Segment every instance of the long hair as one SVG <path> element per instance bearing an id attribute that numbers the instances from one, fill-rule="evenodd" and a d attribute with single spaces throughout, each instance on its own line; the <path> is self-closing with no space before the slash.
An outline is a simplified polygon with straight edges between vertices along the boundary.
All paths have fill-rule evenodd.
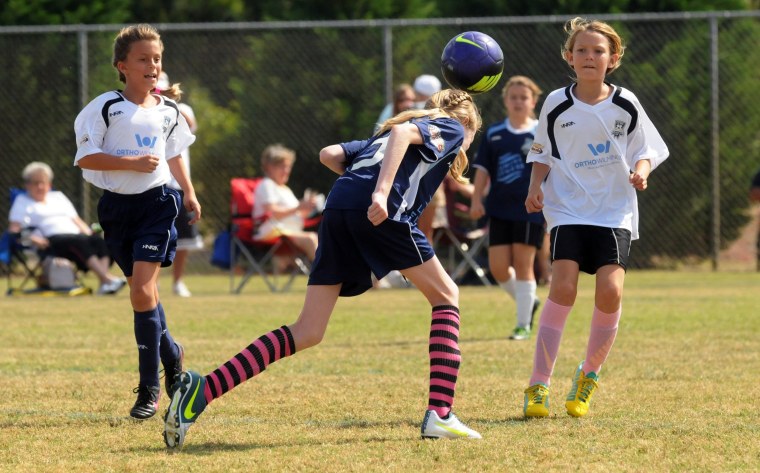
<path id="1" fill-rule="evenodd" d="M 425 109 L 414 109 L 405 111 L 385 121 L 375 135 L 380 135 L 391 129 L 393 125 L 404 123 L 416 118 L 427 117 L 431 119 L 442 118 L 452 118 L 460 122 L 466 128 L 476 132 L 482 127 L 482 120 L 479 112 L 470 95 L 465 91 L 453 89 L 444 89 L 431 96 L 426 105 Z M 461 148 L 449 170 L 450 175 L 459 183 L 467 182 L 463 175 L 467 170 L 469 161 L 465 152 Z"/>

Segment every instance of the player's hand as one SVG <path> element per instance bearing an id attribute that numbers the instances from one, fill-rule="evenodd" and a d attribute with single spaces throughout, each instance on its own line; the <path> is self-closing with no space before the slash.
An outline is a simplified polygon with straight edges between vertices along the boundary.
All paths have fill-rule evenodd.
<path id="1" fill-rule="evenodd" d="M 647 181 L 647 177 L 638 172 L 632 172 L 629 176 L 629 181 L 635 189 L 640 190 L 645 190 L 648 184 Z"/>
<path id="2" fill-rule="evenodd" d="M 159 162 L 160 157 L 153 155 L 145 155 L 137 157 L 133 160 L 134 164 L 134 170 L 138 172 L 147 173 L 151 173 L 157 169 Z"/>
<path id="3" fill-rule="evenodd" d="M 485 214 L 484 207 L 482 203 L 479 199 L 473 199 L 469 211 L 469 215 L 472 220 L 477 220 L 481 218 Z"/>
<path id="4" fill-rule="evenodd" d="M 194 196 L 188 197 L 186 194 L 184 201 L 184 205 L 186 209 L 193 216 L 189 222 L 190 225 L 194 224 L 200 220 L 202 212 L 200 204 Z"/>
<path id="5" fill-rule="evenodd" d="M 373 225 L 376 226 L 380 224 L 388 218 L 387 203 L 387 196 L 381 193 L 376 192 L 372 194 L 372 204 L 369 206 L 367 214 L 368 218 Z"/>
<path id="6" fill-rule="evenodd" d="M 544 206 L 543 201 L 544 196 L 542 191 L 540 188 L 537 190 L 529 190 L 525 203 L 527 213 L 534 213 L 538 212 L 542 210 Z"/>

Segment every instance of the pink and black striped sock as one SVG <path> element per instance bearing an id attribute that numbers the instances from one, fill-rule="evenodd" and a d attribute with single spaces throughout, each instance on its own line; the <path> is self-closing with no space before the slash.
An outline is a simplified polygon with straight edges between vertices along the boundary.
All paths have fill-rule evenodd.
<path id="1" fill-rule="evenodd" d="M 240 384 L 262 372 L 272 363 L 282 358 L 295 354 L 295 343 L 288 326 L 283 326 L 266 334 L 257 339 L 239 353 L 212 372 L 205 376 L 206 383 L 205 390 L 205 397 L 208 404 Z"/>
<path id="2" fill-rule="evenodd" d="M 453 306 L 437 306 L 432 308 L 432 318 L 429 343 L 430 373 L 430 386 L 428 410 L 434 410 L 442 418 L 447 416 L 451 410 L 455 392 L 455 387 L 461 360 L 461 355 L 458 344 L 460 315 L 458 308 Z"/>

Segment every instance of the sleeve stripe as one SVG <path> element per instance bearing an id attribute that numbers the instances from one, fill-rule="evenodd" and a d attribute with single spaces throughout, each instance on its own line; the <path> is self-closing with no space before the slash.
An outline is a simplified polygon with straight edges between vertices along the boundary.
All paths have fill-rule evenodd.
<path id="1" fill-rule="evenodd" d="M 557 119 L 560 115 L 571 107 L 574 103 L 570 92 L 572 85 L 565 89 L 566 100 L 562 102 L 547 115 L 547 131 L 552 150 L 552 156 L 557 159 L 561 159 L 558 148 L 556 144 L 556 139 L 554 131 L 554 126 Z"/>
<path id="2" fill-rule="evenodd" d="M 107 128 L 109 125 L 110 121 L 108 116 L 110 107 L 114 104 L 125 100 L 122 96 L 117 94 L 117 98 L 105 102 L 101 110 L 102 116 Z"/>
<path id="3" fill-rule="evenodd" d="M 627 130 L 627 134 L 631 134 L 635 129 L 638 119 L 638 111 L 635 106 L 632 102 L 622 97 L 621 94 L 622 89 L 618 87 L 615 92 L 613 96 L 612 102 L 623 109 L 631 115 L 631 122 Z"/>

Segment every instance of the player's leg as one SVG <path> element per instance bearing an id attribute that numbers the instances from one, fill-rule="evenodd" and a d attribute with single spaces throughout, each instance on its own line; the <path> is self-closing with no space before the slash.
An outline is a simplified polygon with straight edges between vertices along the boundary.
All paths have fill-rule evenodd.
<path id="1" fill-rule="evenodd" d="M 183 372 L 176 386 L 172 401 L 165 415 L 164 441 L 169 448 L 181 448 L 188 430 L 209 403 L 251 378 L 262 372 L 274 362 L 317 344 L 322 340 L 330 317 L 340 293 L 341 285 L 309 285 L 301 313 L 297 321 L 289 326 L 283 326 L 262 335 L 226 362 L 205 376 L 192 371 Z"/>
<path id="2" fill-rule="evenodd" d="M 512 259 L 516 274 L 515 289 L 515 297 L 517 313 L 517 323 L 515 331 L 510 338 L 516 340 L 520 340 L 529 338 L 531 329 L 533 324 L 533 317 L 538 308 L 539 303 L 536 294 L 536 282 L 533 267 L 536 251 L 536 247 L 529 244 L 515 243 L 512 245 Z"/>
<path id="3" fill-rule="evenodd" d="M 420 265 L 401 271 L 424 295 L 432 307 L 432 316 L 429 341 L 430 379 L 429 398 L 427 411 L 421 429 L 423 438 L 482 438 L 479 434 L 465 425 L 451 412 L 461 359 L 461 354 L 458 343 L 460 323 L 459 304 L 459 292 L 458 288 L 443 267 L 437 257 L 433 257 Z"/>
<path id="4" fill-rule="evenodd" d="M 156 412 L 160 390 L 159 373 L 160 351 L 160 342 L 162 329 L 155 288 L 160 266 L 159 262 L 135 261 L 132 274 L 128 279 L 130 287 L 130 297 L 134 313 L 134 332 L 138 350 L 139 383 L 136 389 L 137 399 L 130 413 L 133 418 L 144 419 L 152 417 Z"/>
<path id="5" fill-rule="evenodd" d="M 167 396 L 171 399 L 173 392 L 173 387 L 183 370 L 184 352 L 184 347 L 173 339 L 168 327 L 165 311 L 160 301 L 157 284 L 154 288 L 161 327 L 161 334 L 159 348 L 160 361 L 164 368 L 164 385 Z"/>

